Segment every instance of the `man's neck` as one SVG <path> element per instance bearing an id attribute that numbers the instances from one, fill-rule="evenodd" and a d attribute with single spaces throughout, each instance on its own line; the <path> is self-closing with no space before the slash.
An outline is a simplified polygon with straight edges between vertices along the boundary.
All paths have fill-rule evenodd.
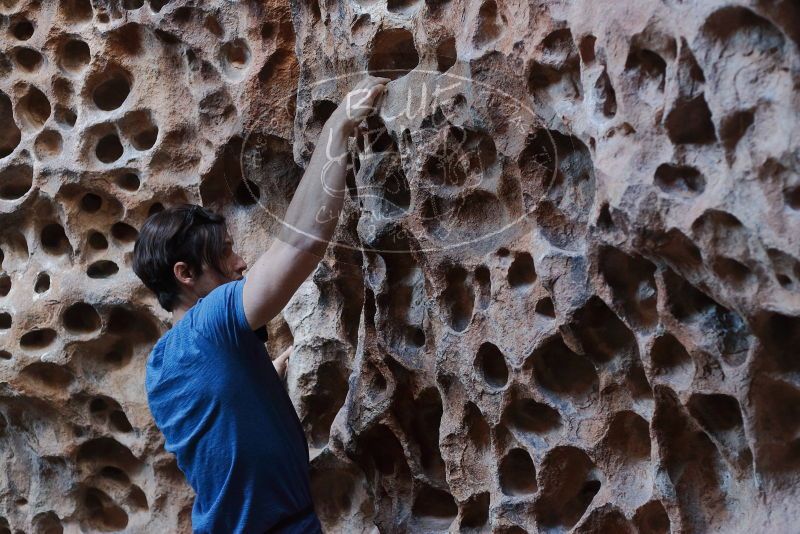
<path id="1" fill-rule="evenodd" d="M 186 313 L 194 304 L 196 301 L 189 303 L 182 301 L 175 307 L 172 313 L 173 324 L 177 323 Z"/>

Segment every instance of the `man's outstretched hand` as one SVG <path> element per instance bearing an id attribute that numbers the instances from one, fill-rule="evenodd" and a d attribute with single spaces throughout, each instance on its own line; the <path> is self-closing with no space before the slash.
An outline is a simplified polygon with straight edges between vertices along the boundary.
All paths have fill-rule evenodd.
<path id="1" fill-rule="evenodd" d="M 360 122 L 376 111 L 378 95 L 382 94 L 390 79 L 368 76 L 355 85 L 326 122 L 303 176 L 283 217 L 279 232 L 269 249 L 264 252 L 250 269 L 243 289 L 243 305 L 248 324 L 254 330 L 267 323 L 283 309 L 297 289 L 315 269 L 324 255 L 336 228 L 347 188 L 346 183 L 348 140 Z M 283 353 L 274 362 L 279 375 L 285 375 L 285 359 Z"/>
<path id="2" fill-rule="evenodd" d="M 289 357 L 293 351 L 293 346 L 291 346 L 284 351 L 276 358 L 272 362 L 275 367 L 277 373 L 281 379 L 285 378 L 286 371 Z"/>
<path id="3" fill-rule="evenodd" d="M 344 98 L 328 120 L 343 126 L 346 133 L 350 134 L 359 123 L 368 116 L 375 112 L 378 96 L 385 91 L 386 85 L 390 80 L 389 78 L 379 77 L 369 75 L 356 84 Z"/>

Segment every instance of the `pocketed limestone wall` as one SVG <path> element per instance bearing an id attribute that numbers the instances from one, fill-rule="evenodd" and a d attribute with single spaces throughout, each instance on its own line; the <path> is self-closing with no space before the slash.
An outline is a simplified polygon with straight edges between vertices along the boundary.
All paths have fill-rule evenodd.
<path id="1" fill-rule="evenodd" d="M 800 10 L 789 0 L 738 2 L 499 2 L 365 0 L 302 2 L 120 0 L 0 1 L 0 249 L 3 255 L 0 282 L 0 531 L 189 532 L 192 493 L 149 416 L 142 383 L 146 353 L 171 320 L 129 269 L 133 243 L 147 214 L 180 201 L 202 203 L 224 213 L 238 249 L 250 264 L 270 244 L 327 117 L 365 71 L 392 78 L 377 115 L 367 120 L 350 144 L 346 200 L 335 237 L 319 267 L 270 327 L 270 353 L 296 345 L 286 382 L 312 447 L 312 482 L 318 514 L 329 532 L 638 532 L 789 532 L 795 529 L 800 471 L 800 97 Z"/>

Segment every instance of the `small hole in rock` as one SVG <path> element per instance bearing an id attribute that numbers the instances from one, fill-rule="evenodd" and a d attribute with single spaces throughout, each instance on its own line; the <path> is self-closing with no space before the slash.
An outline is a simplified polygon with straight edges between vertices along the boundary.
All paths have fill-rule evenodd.
<path id="1" fill-rule="evenodd" d="M 62 49 L 61 56 L 61 65 L 65 70 L 78 73 L 91 61 L 91 54 L 89 46 L 85 41 L 74 39 L 65 43 Z"/>
<path id="2" fill-rule="evenodd" d="M 138 176 L 134 173 L 127 173 L 117 176 L 116 183 L 119 187 L 128 191 L 135 191 L 139 189 L 140 185 L 140 180 Z"/>
<path id="3" fill-rule="evenodd" d="M 484 342 L 479 348 L 476 357 L 476 366 L 480 371 L 485 381 L 493 388 L 502 388 L 508 382 L 508 368 L 503 354 L 495 345 L 489 342 Z"/>
<path id="4" fill-rule="evenodd" d="M 37 70 L 42 66 L 43 58 L 39 52 L 31 48 L 25 47 L 16 47 L 13 52 L 15 61 L 19 67 L 28 72 L 32 72 Z"/>
<path id="5" fill-rule="evenodd" d="M 21 337 L 19 342 L 21 348 L 31 350 L 39 350 L 47 347 L 56 339 L 57 335 L 55 330 L 47 328 L 33 330 L 26 333 Z"/>
<path id="6" fill-rule="evenodd" d="M 97 279 L 106 278 L 115 274 L 119 271 L 119 267 L 113 261 L 105 260 L 99 260 L 89 265 L 87 269 L 87 274 L 90 278 Z"/>
<path id="7" fill-rule="evenodd" d="M 82 197 L 81 202 L 81 208 L 85 211 L 91 213 L 98 211 L 102 205 L 102 201 L 101 197 L 93 193 L 88 193 Z"/>
<path id="8" fill-rule="evenodd" d="M 34 26 L 29 20 L 23 19 L 12 24 L 11 28 L 11 32 L 13 36 L 17 39 L 21 41 L 27 40 L 31 38 L 34 32 Z"/>
<path id="9" fill-rule="evenodd" d="M 120 142 L 119 137 L 115 134 L 108 134 L 99 140 L 95 152 L 98 159 L 104 163 L 112 163 L 121 157 L 123 153 L 123 148 Z"/>
<path id="10" fill-rule="evenodd" d="M 96 106 L 101 110 L 108 111 L 119 108 L 126 100 L 130 92 L 130 83 L 128 77 L 120 72 L 115 72 L 110 74 L 108 79 L 97 85 L 92 94 L 92 98 Z"/>
<path id="11" fill-rule="evenodd" d="M 88 243 L 90 247 L 96 250 L 104 250 L 108 248 L 108 242 L 105 236 L 101 233 L 97 231 L 92 231 L 89 235 L 88 239 Z"/>
<path id="12" fill-rule="evenodd" d="M 134 228 L 126 223 L 122 222 L 116 222 L 111 228 L 111 233 L 114 238 L 120 241 L 125 242 L 131 242 L 135 241 L 138 236 L 138 231 Z"/>
<path id="13" fill-rule="evenodd" d="M 0 172 L 0 199 L 7 200 L 15 200 L 20 198 L 30 191 L 33 184 L 33 169 L 30 165 L 24 164 L 10 166 Z"/>
<path id="14" fill-rule="evenodd" d="M 99 314 L 93 306 L 87 303 L 79 302 L 68 307 L 65 311 L 62 318 L 65 328 L 69 331 L 75 333 L 90 333 L 99 329 L 101 325 L 101 320 Z"/>
<path id="15" fill-rule="evenodd" d="M 499 468 L 500 482 L 501 489 L 504 494 L 513 496 L 518 495 L 532 494 L 537 491 L 536 474 L 534 464 L 528 452 L 520 448 L 513 449 L 501 460 Z"/>
<path id="16" fill-rule="evenodd" d="M 393 80 L 405 75 L 416 67 L 419 62 L 419 56 L 414 43 L 413 34 L 408 30 L 399 28 L 381 29 L 376 35 L 373 42 L 368 64 L 370 74 L 377 76 L 389 78 Z"/>
<path id="17" fill-rule="evenodd" d="M 63 228 L 59 223 L 50 223 L 43 228 L 40 235 L 41 242 L 44 250 L 50 254 L 56 255 L 60 255 L 72 252 L 72 248 Z"/>
<path id="18" fill-rule="evenodd" d="M 244 178 L 239 184 L 235 190 L 234 199 L 236 203 L 241 206 L 250 206 L 256 204 L 260 197 L 260 188 L 252 181 Z"/>
<path id="19" fill-rule="evenodd" d="M 50 286 L 50 278 L 49 274 L 43 272 L 38 274 L 34 286 L 34 291 L 39 294 L 43 293 L 49 290 Z"/>

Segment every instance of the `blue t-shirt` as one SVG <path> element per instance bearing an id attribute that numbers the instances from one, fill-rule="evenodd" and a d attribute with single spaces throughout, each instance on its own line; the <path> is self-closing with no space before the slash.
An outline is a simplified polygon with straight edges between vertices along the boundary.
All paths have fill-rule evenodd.
<path id="1" fill-rule="evenodd" d="M 221 285 L 196 302 L 178 322 L 157 341 L 147 362 L 145 383 L 149 406 L 156 424 L 165 437 L 165 448 L 176 456 L 177 462 L 196 494 L 192 511 L 193 533 L 263 533 L 267 532 L 306 533 L 322 532 L 314 510 L 310 491 L 308 446 L 303 429 L 287 393 L 268 355 L 261 337 L 249 327 L 244 313 L 242 293 L 243 279 Z"/>

